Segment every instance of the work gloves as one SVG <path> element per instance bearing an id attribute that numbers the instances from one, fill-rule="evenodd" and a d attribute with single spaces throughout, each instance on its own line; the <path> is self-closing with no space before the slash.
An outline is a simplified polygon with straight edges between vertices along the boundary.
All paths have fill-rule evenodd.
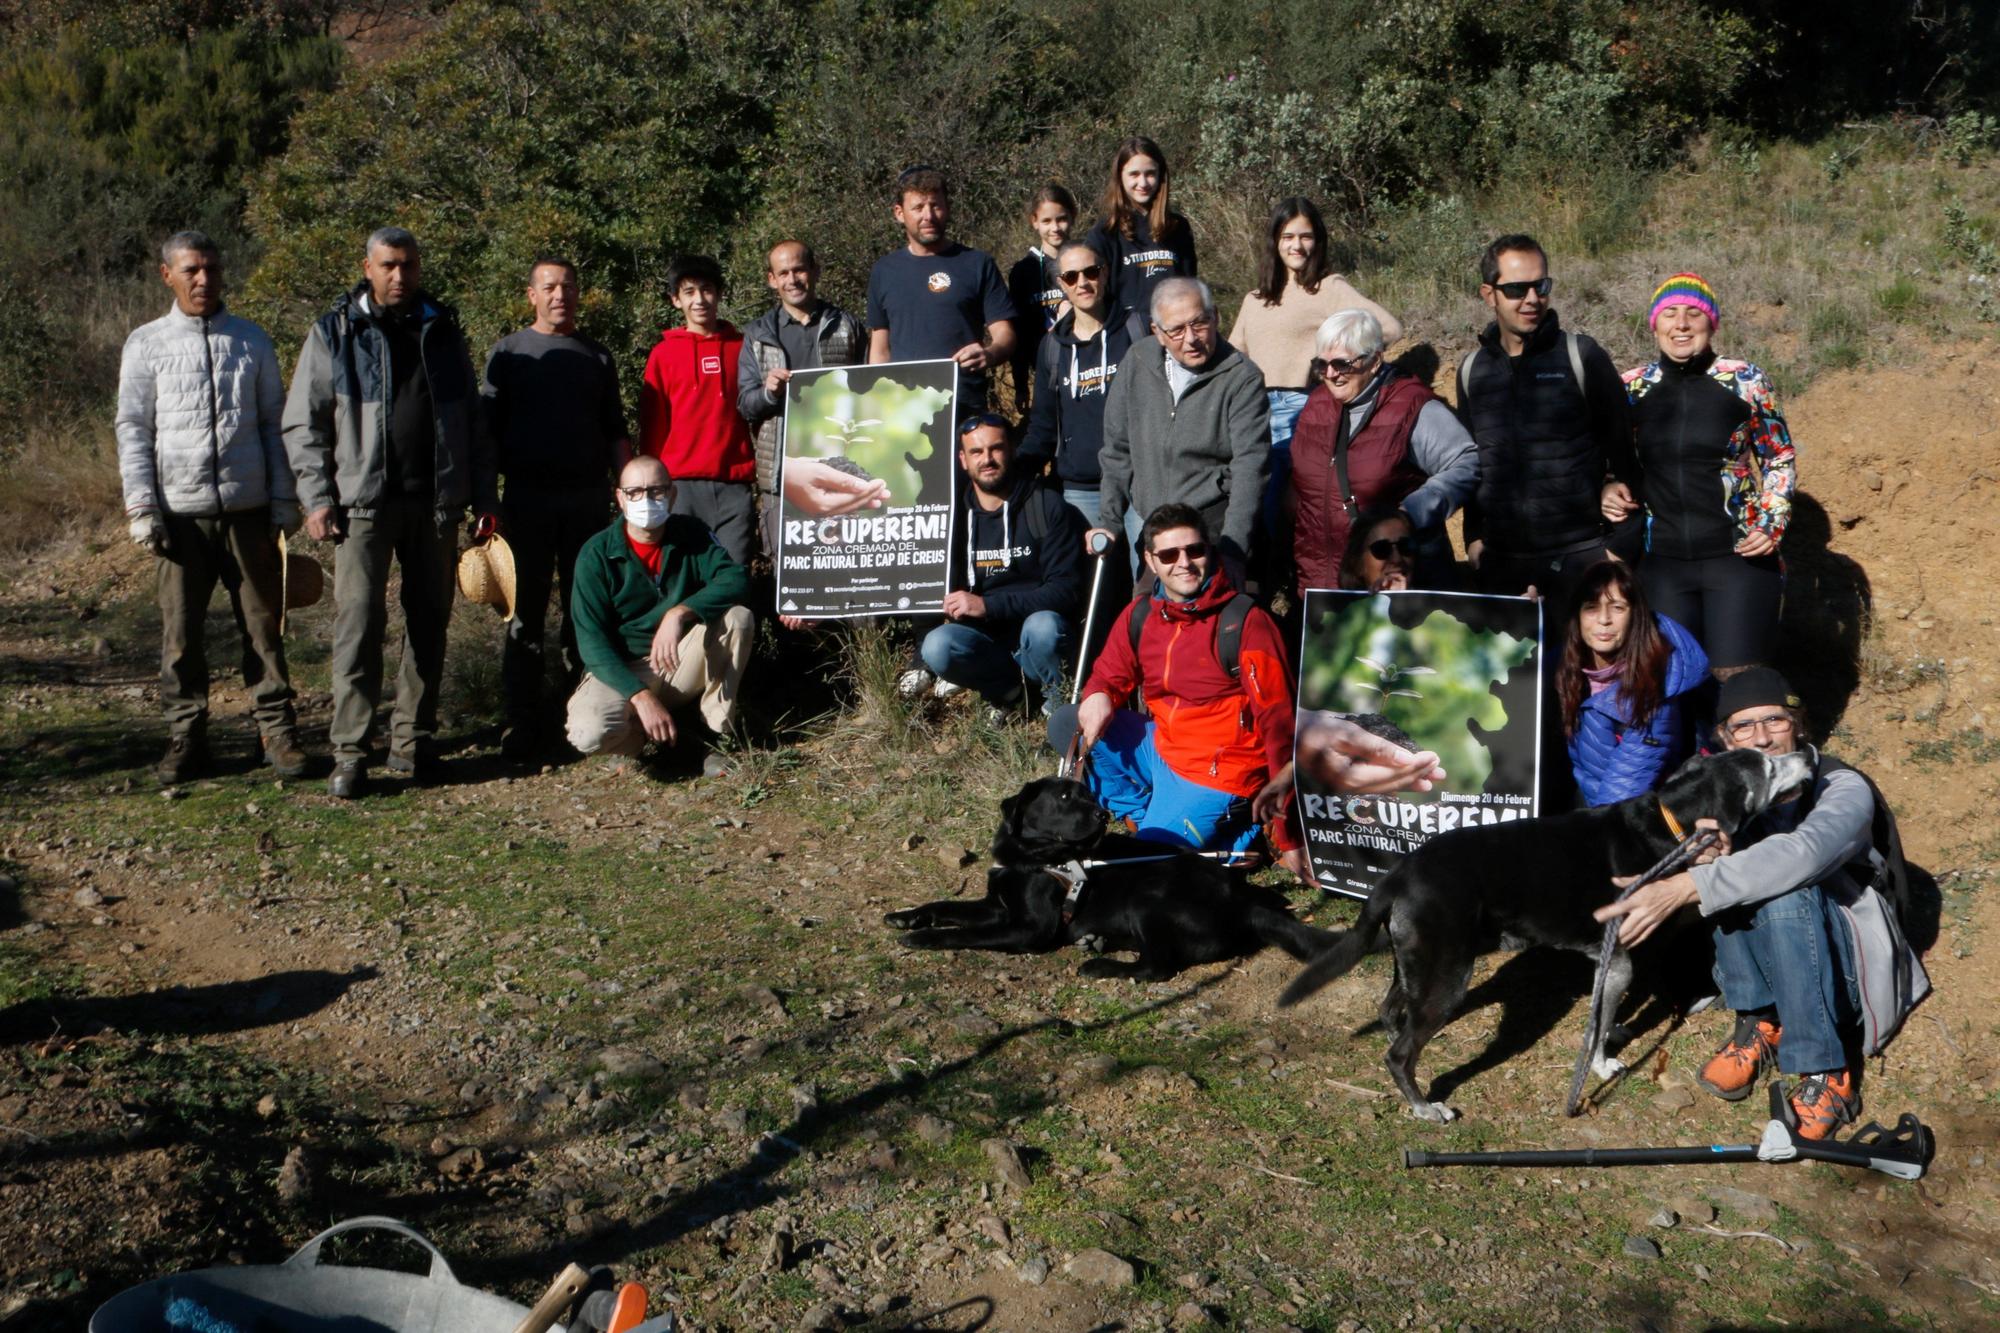
<path id="1" fill-rule="evenodd" d="M 157 513 L 144 513 L 132 519 L 129 529 L 132 540 L 138 545 L 156 555 L 164 555 L 167 544 L 167 531 L 163 521 Z"/>

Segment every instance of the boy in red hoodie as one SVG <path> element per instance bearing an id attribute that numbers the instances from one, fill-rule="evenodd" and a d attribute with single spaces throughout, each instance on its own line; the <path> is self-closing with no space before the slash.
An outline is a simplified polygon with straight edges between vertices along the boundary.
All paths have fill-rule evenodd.
<path id="1" fill-rule="evenodd" d="M 1236 674 L 1231 676 L 1217 647 L 1217 632 L 1225 608 L 1237 597 L 1201 513 L 1185 505 L 1169 504 L 1156 509 L 1142 528 L 1140 545 L 1157 585 L 1141 595 L 1112 628 L 1084 690 L 1075 721 L 1091 759 L 1087 780 L 1113 815 L 1130 818 L 1138 837 L 1197 849 L 1248 851 L 1258 832 L 1252 798 L 1292 760 L 1295 715 L 1286 658 L 1276 624 L 1265 611 L 1251 606 L 1242 622 Z M 1284 799 L 1265 828 L 1286 867 L 1305 874 L 1304 851 L 1292 823 L 1291 802 Z M 1141 686 L 1149 718 L 1119 705 Z M 1128 628 L 1131 615 L 1143 616 L 1136 644 Z"/>
<path id="2" fill-rule="evenodd" d="M 747 564 L 754 527 L 754 453 L 749 428 L 737 410 L 736 387 L 742 337 L 737 329 L 719 315 L 723 283 L 719 264 L 709 256 L 680 256 L 669 266 L 667 280 L 673 305 L 684 317 L 686 327 L 666 329 L 648 358 L 640 393 L 640 451 L 660 459 L 666 466 L 678 492 L 674 512 L 700 519 L 735 563 Z"/>

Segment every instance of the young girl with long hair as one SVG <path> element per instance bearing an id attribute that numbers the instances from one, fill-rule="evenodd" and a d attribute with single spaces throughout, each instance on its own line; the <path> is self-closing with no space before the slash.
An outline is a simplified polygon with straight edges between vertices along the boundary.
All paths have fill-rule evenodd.
<path id="1" fill-rule="evenodd" d="M 1100 203 L 1100 216 L 1089 235 L 1095 247 L 1111 261 L 1114 278 L 1114 299 L 1121 310 L 1149 319 L 1152 287 L 1170 276 L 1198 277 L 1195 241 L 1187 219 L 1171 206 L 1171 175 L 1164 152 L 1154 140 L 1136 135 L 1119 143 L 1110 176 Z"/>
<path id="2" fill-rule="evenodd" d="M 1044 184 L 1031 198 L 1026 217 L 1038 240 L 1009 271 L 1008 288 L 1016 313 L 1014 370 L 1017 413 L 1025 415 L 1031 404 L 1032 381 L 1038 346 L 1067 306 L 1067 298 L 1057 278 L 1057 253 L 1069 237 L 1078 211 L 1075 198 L 1067 188 L 1053 181 Z"/>

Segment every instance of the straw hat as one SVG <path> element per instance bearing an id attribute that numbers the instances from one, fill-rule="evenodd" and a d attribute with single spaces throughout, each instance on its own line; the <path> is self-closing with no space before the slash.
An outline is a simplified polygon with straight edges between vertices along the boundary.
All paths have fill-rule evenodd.
<path id="1" fill-rule="evenodd" d="M 279 532 L 278 543 L 281 565 L 281 607 L 279 619 L 280 633 L 284 633 L 288 611 L 316 605 L 324 595 L 325 575 L 317 561 L 303 552 L 289 552 L 286 534 Z"/>
<path id="2" fill-rule="evenodd" d="M 515 613 L 516 593 L 516 573 L 514 556 L 508 543 L 499 534 L 495 533 L 469 547 L 463 552 L 458 563 L 457 574 L 460 591 L 469 602 L 494 606 L 503 619 L 511 619 Z"/>

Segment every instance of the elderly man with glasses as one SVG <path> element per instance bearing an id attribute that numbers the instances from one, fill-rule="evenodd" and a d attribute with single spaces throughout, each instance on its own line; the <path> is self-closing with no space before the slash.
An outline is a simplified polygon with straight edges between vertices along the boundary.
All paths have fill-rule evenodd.
<path id="1" fill-rule="evenodd" d="M 1761 1073 L 1772 1065 L 1799 1080 L 1790 1095 L 1803 1138 L 1826 1138 L 1861 1111 L 1861 1058 L 1881 1051 L 1930 987 L 1921 963 L 1904 938 L 1901 919 L 1909 898 L 1907 872 L 1893 818 L 1872 782 L 1860 772 L 1804 743 L 1797 698 L 1783 676 L 1769 667 L 1752 667 L 1725 680 L 1720 691 L 1718 736 L 1727 747 L 1784 755 L 1804 747 L 1816 760 L 1812 782 L 1753 821 L 1729 855 L 1646 886 L 1596 914 L 1603 920 L 1621 918 L 1620 943 L 1634 947 L 1683 907 L 1695 906 L 1714 928 L 1715 975 L 1724 1003 L 1737 1014 L 1733 1034 L 1699 1072 L 1702 1085 L 1724 1100 L 1739 1101 L 1753 1093 Z"/>
<path id="2" fill-rule="evenodd" d="M 1169 503 L 1191 507 L 1218 536 L 1220 557 L 1240 582 L 1247 565 L 1259 506 L 1270 464 L 1269 409 L 1262 373 L 1219 334 L 1211 290 L 1196 278 L 1166 278 L 1153 289 L 1150 308 L 1152 335 L 1135 342 L 1113 383 L 1105 404 L 1099 520 L 1096 530 L 1131 542 L 1136 574 L 1140 518 Z"/>
<path id="3" fill-rule="evenodd" d="M 642 454 L 623 467 L 617 489 L 621 516 L 586 543 L 578 557 L 570 611 L 586 673 L 568 705 L 568 737 L 577 751 L 635 758 L 649 740 L 664 748 L 677 747 L 684 735 L 671 710 L 694 703 L 712 738 L 726 734 L 734 722 L 740 684 L 754 641 L 754 617 L 742 603 L 748 591 L 748 576 L 695 517 L 671 512 L 676 489 L 664 463 Z M 702 763 L 705 776 L 725 776 L 731 765 L 712 745 Z"/>

